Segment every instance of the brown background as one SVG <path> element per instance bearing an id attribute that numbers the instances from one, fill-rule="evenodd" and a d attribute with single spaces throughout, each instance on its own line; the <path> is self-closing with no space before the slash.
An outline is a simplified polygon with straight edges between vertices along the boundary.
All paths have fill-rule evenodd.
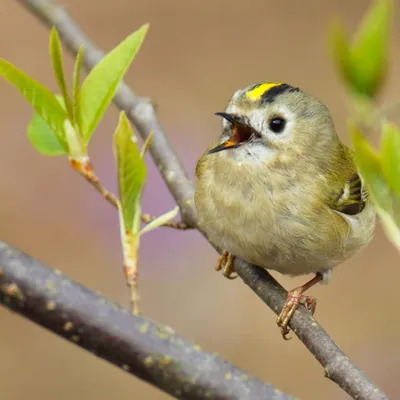
<path id="1" fill-rule="evenodd" d="M 370 2 L 361 0 L 254 1 L 219 0 L 187 1 L 67 0 L 63 3 L 100 48 L 108 50 L 146 21 L 151 23 L 149 34 L 126 79 L 138 94 L 149 96 L 159 105 L 159 116 L 172 142 L 192 176 L 196 160 L 214 137 L 219 134 L 220 122 L 212 113 L 222 110 L 234 89 L 265 80 L 282 80 L 300 86 L 328 105 L 341 135 L 346 143 L 344 92 L 334 70 L 326 44 L 326 28 L 332 17 L 339 16 L 351 30 Z M 346 395 L 324 377 L 320 366 L 296 338 L 289 342 L 282 341 L 275 323 L 275 315 L 240 281 L 228 282 L 213 270 L 217 255 L 198 233 L 184 233 L 161 229 L 143 237 L 140 254 L 142 303 L 144 313 L 157 321 L 170 325 L 180 334 L 280 388 L 303 399 L 348 399 Z M 127 295 L 122 277 L 119 232 L 115 210 L 98 196 L 92 188 L 70 169 L 64 158 L 46 158 L 35 152 L 26 139 L 26 126 L 31 115 L 30 108 L 16 91 L 1 80 L 0 95 L 2 141 L 0 163 L 0 237 L 61 271 L 69 276 L 123 304 L 127 304 Z M 378 228 L 374 242 L 363 252 L 336 270 L 331 284 L 311 290 L 320 299 L 316 316 L 349 357 L 394 399 L 399 397 L 398 371 L 400 367 L 399 316 L 399 257 Z M 12 400 L 29 399 L 164 399 L 168 396 L 4 309 L 0 309 L 0 386 L 3 399 Z M 0 0 L 0 56 L 14 63 L 45 84 L 55 89 L 47 51 L 48 30 L 15 1 Z M 115 169 L 111 149 L 112 132 L 117 122 L 117 110 L 111 106 L 91 143 L 90 152 L 98 172 L 107 187 L 116 191 Z M 174 203 L 149 159 L 149 181 L 144 198 L 144 211 L 156 214 L 170 209 Z M 392 67 L 383 100 L 394 100 L 399 90 L 399 49 L 400 22 L 397 16 L 392 41 Z M 277 276 L 288 289 L 305 281 Z M 71 74 L 71 58 L 67 57 L 67 72 Z"/>

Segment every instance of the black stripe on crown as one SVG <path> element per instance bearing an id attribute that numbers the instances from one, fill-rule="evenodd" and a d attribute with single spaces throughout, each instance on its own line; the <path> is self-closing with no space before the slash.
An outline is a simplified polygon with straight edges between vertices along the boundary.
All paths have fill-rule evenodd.
<path id="1" fill-rule="evenodd" d="M 275 101 L 276 97 L 277 97 L 284 93 L 291 92 L 299 92 L 300 90 L 299 88 L 291 86 L 291 85 L 283 83 L 284 84 L 278 85 L 280 86 L 275 86 L 265 92 L 261 97 L 261 102 L 264 103 L 271 103 Z"/>

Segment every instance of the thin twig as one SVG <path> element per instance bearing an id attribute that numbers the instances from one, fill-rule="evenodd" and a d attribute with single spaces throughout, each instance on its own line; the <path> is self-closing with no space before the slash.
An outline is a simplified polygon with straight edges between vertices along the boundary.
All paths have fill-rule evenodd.
<path id="1" fill-rule="evenodd" d="M 189 226 L 183 222 L 181 221 L 168 221 L 161 226 L 166 227 L 167 227 L 179 230 L 184 230 L 193 229 L 193 227 Z M 142 222 L 143 222 L 147 224 L 158 218 L 156 216 L 152 216 L 148 214 L 142 214 L 141 218 Z"/>
<path id="2" fill-rule="evenodd" d="M 120 109 L 124 110 L 144 140 L 153 130 L 155 133 L 149 150 L 170 191 L 181 210 L 183 221 L 190 226 L 197 226 L 197 217 L 193 202 L 194 188 L 192 183 L 188 178 L 180 162 L 168 141 L 158 121 L 152 104 L 147 100 L 137 97 L 125 84 L 121 84 L 113 101 Z M 326 376 L 336 383 L 355 399 L 362 400 L 383 400 L 387 399 L 386 395 L 376 386 L 349 360 L 317 322 L 309 314 L 304 307 L 300 307 L 296 312 L 289 325 L 295 333 L 320 363 L 324 368 Z M 18 0 L 22 5 L 26 7 L 48 26 L 55 25 L 62 40 L 72 54 L 76 54 L 81 44 L 84 44 L 84 62 L 86 67 L 90 69 L 102 58 L 103 53 L 94 47 L 82 31 L 62 8 L 47 0 Z M 275 313 L 279 313 L 285 302 L 287 293 L 271 275 L 266 271 L 235 258 L 234 269 L 238 274 L 252 289 Z"/>
<path id="3" fill-rule="evenodd" d="M 150 320 L 130 314 L 126 309 L 102 296 L 91 291 L 16 249 L 0 241 L 0 302 L 12 310 L 26 317 L 77 345 L 106 360 L 120 368 L 180 399 L 192 399 L 249 400 L 253 399 L 280 400 L 295 400 L 294 398 L 265 383 L 228 363 L 214 354 L 207 353 L 173 332 L 171 328 L 157 324 Z"/>

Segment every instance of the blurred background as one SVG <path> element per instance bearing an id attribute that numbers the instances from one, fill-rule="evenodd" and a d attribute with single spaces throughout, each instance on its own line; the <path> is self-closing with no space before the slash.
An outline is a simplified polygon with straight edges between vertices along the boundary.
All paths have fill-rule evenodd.
<path id="1" fill-rule="evenodd" d="M 309 0 L 300 2 L 217 0 L 189 1 L 64 0 L 63 4 L 97 45 L 107 51 L 146 21 L 152 26 L 140 52 L 125 80 L 139 95 L 151 97 L 158 106 L 159 118 L 192 178 L 197 158 L 219 133 L 221 121 L 212 113 L 223 110 L 232 93 L 238 88 L 262 81 L 284 81 L 299 86 L 324 102 L 330 109 L 341 137 L 347 144 L 345 96 L 327 48 L 327 25 L 336 16 L 352 31 L 371 2 L 366 0 Z M 170 326 L 185 337 L 288 393 L 309 400 L 349 398 L 324 376 L 320 365 L 297 339 L 284 343 L 275 324 L 275 315 L 239 280 L 229 281 L 213 270 L 218 255 L 198 232 L 178 232 L 163 228 L 142 237 L 140 254 L 142 309 L 145 315 Z M 26 129 L 32 110 L 16 90 L 1 80 L 0 94 L 2 145 L 0 160 L 0 237 L 72 278 L 124 305 L 129 303 L 121 269 L 121 253 L 117 213 L 84 180 L 69 168 L 65 158 L 47 158 L 38 154 L 26 140 Z M 331 284 L 314 288 L 310 293 L 319 299 L 316 317 L 347 355 L 393 398 L 399 398 L 398 371 L 400 367 L 399 256 L 378 227 L 374 241 L 366 250 L 335 270 Z M 72 345 L 2 307 L 0 313 L 0 388 L 6 400 L 39 399 L 168 399 L 167 395 Z M 48 54 L 48 30 L 15 1 L 0 0 L 0 55 L 56 91 Z M 116 173 L 111 149 L 113 132 L 119 112 L 112 105 L 90 144 L 90 155 L 105 186 L 116 193 Z M 152 162 L 148 157 L 149 177 L 143 200 L 144 212 L 159 214 L 172 208 L 174 203 Z M 393 101 L 400 90 L 400 50 L 394 46 L 400 40 L 400 21 L 397 15 L 392 37 L 391 70 L 382 101 Z M 274 274 L 288 290 L 305 281 L 308 277 L 293 279 Z M 69 54 L 66 58 L 67 75 L 72 75 L 72 60 Z"/>

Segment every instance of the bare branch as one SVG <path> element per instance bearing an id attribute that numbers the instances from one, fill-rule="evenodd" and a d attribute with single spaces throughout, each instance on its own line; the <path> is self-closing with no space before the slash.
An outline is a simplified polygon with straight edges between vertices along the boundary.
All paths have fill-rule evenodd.
<path id="1" fill-rule="evenodd" d="M 142 138 L 146 139 L 151 132 L 155 132 L 150 149 L 151 154 L 169 189 L 180 208 L 184 224 L 197 227 L 197 217 L 193 202 L 194 188 L 166 137 L 158 121 L 152 104 L 146 99 L 138 97 L 123 83 L 114 99 L 114 103 L 124 111 L 137 128 Z M 290 323 L 291 328 L 324 368 L 326 376 L 336 383 L 355 399 L 364 400 L 383 400 L 388 399 L 344 354 L 315 320 L 310 315 L 304 307 L 300 307 L 296 312 Z M 55 25 L 62 40 L 72 54 L 76 54 L 81 44 L 84 44 L 84 62 L 87 68 L 91 68 L 102 58 L 103 53 L 94 47 L 82 31 L 62 8 L 47 0 L 18 0 L 21 4 L 29 9 L 44 23 L 49 26 Z M 234 269 L 239 275 L 264 302 L 277 314 L 281 310 L 286 299 L 286 291 L 264 270 L 236 258 L 234 264 Z"/>
<path id="2" fill-rule="evenodd" d="M 79 346 L 180 399 L 220 399 L 233 400 L 238 399 L 295 400 L 282 392 L 224 361 L 214 354 L 207 353 L 174 333 L 171 329 L 144 318 L 131 315 L 128 310 L 68 279 L 59 272 L 44 266 L 40 262 L 0 241 L 0 302 L 12 310 L 26 317 Z"/>

